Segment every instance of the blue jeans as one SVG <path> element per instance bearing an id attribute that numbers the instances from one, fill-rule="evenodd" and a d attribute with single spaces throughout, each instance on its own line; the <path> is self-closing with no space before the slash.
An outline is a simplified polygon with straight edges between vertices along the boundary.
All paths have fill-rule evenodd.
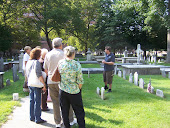
<path id="1" fill-rule="evenodd" d="M 29 86 L 30 92 L 30 120 L 33 121 L 38 122 L 42 120 L 41 117 L 41 106 L 40 108 L 41 104 L 41 92 L 42 88 L 32 87 Z"/>

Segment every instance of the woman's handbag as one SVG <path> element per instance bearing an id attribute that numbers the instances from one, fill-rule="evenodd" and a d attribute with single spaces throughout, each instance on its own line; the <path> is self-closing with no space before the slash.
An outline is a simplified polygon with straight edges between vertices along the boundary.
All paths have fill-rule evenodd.
<path id="1" fill-rule="evenodd" d="M 52 81 L 56 82 L 60 82 L 61 81 L 61 77 L 58 69 L 58 66 L 53 73 L 51 79 Z"/>
<path id="2" fill-rule="evenodd" d="M 36 74 L 35 70 L 36 70 L 34 65 L 29 75 L 28 80 L 28 86 L 42 88 L 44 86 L 43 83 L 42 84 Z M 42 76 L 44 80 L 45 83 L 46 77 L 46 73 L 42 71 Z"/>

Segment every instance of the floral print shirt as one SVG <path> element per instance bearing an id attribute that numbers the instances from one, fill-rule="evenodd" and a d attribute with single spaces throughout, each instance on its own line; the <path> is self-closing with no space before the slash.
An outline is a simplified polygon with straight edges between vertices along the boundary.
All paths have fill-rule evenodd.
<path id="1" fill-rule="evenodd" d="M 62 90 L 68 93 L 72 94 L 76 94 L 80 92 L 79 85 L 79 84 L 83 84 L 84 83 L 83 76 L 80 63 L 76 62 L 78 61 L 73 60 L 63 59 L 64 60 L 60 60 L 58 64 L 58 69 L 61 76 L 61 81 L 59 87 Z"/>

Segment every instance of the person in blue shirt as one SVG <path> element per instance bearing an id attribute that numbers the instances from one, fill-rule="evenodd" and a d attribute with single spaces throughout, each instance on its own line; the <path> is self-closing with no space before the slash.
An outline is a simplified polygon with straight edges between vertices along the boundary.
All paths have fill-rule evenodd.
<path id="1" fill-rule="evenodd" d="M 104 87 L 106 91 L 108 89 L 107 84 L 109 84 L 109 88 L 108 92 L 113 92 L 111 90 L 112 86 L 112 82 L 113 76 L 114 67 L 115 57 L 113 53 L 111 53 L 111 47 L 110 46 L 106 46 L 105 49 L 105 51 L 106 55 L 105 60 L 102 61 L 102 62 L 104 65 L 103 79 L 105 84 L 105 87 Z"/>

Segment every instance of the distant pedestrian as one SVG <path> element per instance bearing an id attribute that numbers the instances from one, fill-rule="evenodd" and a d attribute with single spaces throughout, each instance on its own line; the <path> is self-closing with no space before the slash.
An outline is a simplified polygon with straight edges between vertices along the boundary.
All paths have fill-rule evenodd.
<path id="1" fill-rule="evenodd" d="M 115 57 L 113 53 L 111 53 L 111 47 L 110 46 L 106 46 L 105 49 L 106 57 L 105 55 L 105 60 L 102 61 L 102 62 L 104 65 L 103 79 L 105 84 L 105 87 L 104 87 L 106 91 L 108 89 L 107 84 L 109 84 L 109 88 L 108 92 L 113 92 L 111 91 L 112 87 L 112 83 L 113 75 L 114 67 Z"/>
<path id="2" fill-rule="evenodd" d="M 22 67 L 24 72 L 25 80 L 23 86 L 23 91 L 25 92 L 29 92 L 28 86 L 27 83 L 28 85 L 27 80 L 26 72 L 25 68 L 30 56 L 28 55 L 30 55 L 31 47 L 29 46 L 25 46 L 24 50 L 25 52 L 23 59 L 23 66 Z"/>
<path id="3" fill-rule="evenodd" d="M 58 68 L 59 72 L 61 76 L 61 82 L 59 86 L 60 90 L 60 102 L 62 113 L 63 120 L 65 128 L 70 128 L 69 119 L 69 111 L 70 105 L 71 105 L 75 113 L 77 119 L 78 125 L 79 123 L 79 128 L 85 128 L 85 118 L 84 120 L 85 115 L 82 99 L 81 93 L 81 89 L 84 82 L 83 80 L 83 76 L 81 68 L 81 66 L 78 62 L 74 60 L 75 56 L 75 48 L 71 46 L 66 46 L 68 47 L 64 48 L 64 54 L 66 58 L 64 59 L 59 61 Z"/>
<path id="4" fill-rule="evenodd" d="M 41 91 L 46 92 L 46 86 L 45 82 L 46 74 L 42 72 L 41 65 L 39 61 L 41 54 L 41 49 L 37 48 L 35 48 L 31 51 L 30 56 L 30 58 L 28 62 L 27 61 L 26 70 L 28 80 L 28 84 L 30 91 L 30 121 L 35 121 L 37 123 L 42 123 L 46 122 L 45 120 L 41 119 Z"/>

